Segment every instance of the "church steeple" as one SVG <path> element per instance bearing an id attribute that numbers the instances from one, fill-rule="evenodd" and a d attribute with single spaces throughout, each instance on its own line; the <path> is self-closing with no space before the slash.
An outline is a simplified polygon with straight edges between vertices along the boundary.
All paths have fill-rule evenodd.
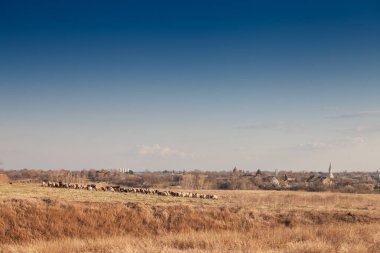
<path id="1" fill-rule="evenodd" d="M 329 170 L 329 177 L 330 179 L 334 178 L 334 175 L 332 173 L 332 166 L 330 161 Z"/>

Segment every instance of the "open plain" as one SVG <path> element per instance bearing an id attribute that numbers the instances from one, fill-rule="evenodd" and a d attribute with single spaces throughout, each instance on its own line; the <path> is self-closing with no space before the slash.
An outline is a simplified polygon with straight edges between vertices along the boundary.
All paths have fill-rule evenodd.
<path id="1" fill-rule="evenodd" d="M 37 184 L 0 184 L 0 252 L 229 252 L 380 252 L 380 194 L 350 194 L 325 192 L 321 193 L 282 191 L 196 191 L 200 193 L 215 194 L 219 196 L 219 200 L 184 198 L 177 198 L 169 196 L 144 195 L 132 193 L 94 191 L 43 187 Z"/>

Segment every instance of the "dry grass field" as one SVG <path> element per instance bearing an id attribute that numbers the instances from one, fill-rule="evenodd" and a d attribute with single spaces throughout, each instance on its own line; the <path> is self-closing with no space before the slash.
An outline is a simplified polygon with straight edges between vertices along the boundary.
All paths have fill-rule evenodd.
<path id="1" fill-rule="evenodd" d="M 201 191 L 219 195 L 219 200 L 181 198 L 128 193 L 106 192 L 42 187 L 34 184 L 0 184 L 0 252 L 147 252 L 307 252 L 380 252 L 380 195 L 275 191 Z"/>

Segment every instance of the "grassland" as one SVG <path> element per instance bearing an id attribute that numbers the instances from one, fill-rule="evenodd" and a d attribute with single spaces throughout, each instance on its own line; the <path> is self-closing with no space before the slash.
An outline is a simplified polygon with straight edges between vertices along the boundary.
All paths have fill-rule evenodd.
<path id="1" fill-rule="evenodd" d="M 218 194 L 219 200 L 193 199 L 110 192 L 93 192 L 82 190 L 47 188 L 32 184 L 2 184 L 0 188 L 0 252 L 269 252 L 380 252 L 380 195 L 328 193 L 257 191 L 202 191 L 202 193 Z"/>

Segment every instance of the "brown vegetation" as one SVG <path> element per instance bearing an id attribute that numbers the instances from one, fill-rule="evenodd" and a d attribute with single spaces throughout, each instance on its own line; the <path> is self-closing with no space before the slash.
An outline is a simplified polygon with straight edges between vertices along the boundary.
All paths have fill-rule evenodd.
<path id="1" fill-rule="evenodd" d="M 140 203 L 74 203 L 48 198 L 38 200 L 23 200 L 17 199 L 3 200 L 0 204 L 2 226 L 0 230 L 0 243 L 15 243 L 31 241 L 37 239 L 54 239 L 67 237 L 72 238 L 89 238 L 109 236 L 117 236 L 129 234 L 142 236 L 157 235 L 169 233 L 185 233 L 197 231 L 212 231 L 216 233 L 223 231 L 231 231 L 238 232 L 244 231 L 248 233 L 266 227 L 275 227 L 279 226 L 292 227 L 339 224 L 354 224 L 359 223 L 364 224 L 379 223 L 380 217 L 361 212 L 346 212 L 310 211 L 298 210 L 281 212 L 264 212 L 247 209 L 216 207 L 193 207 L 182 205 L 163 206 L 157 205 L 153 206 Z"/>
<path id="2" fill-rule="evenodd" d="M 364 227 L 360 225 L 342 226 L 317 226 L 312 229 L 307 230 L 303 227 L 291 228 L 286 227 L 264 228 L 247 233 L 243 232 L 222 231 L 217 233 L 210 232 L 169 233 L 156 236 L 151 236 L 143 237 L 134 235 L 120 236 L 92 239 L 84 239 L 70 238 L 47 241 L 37 241 L 24 245 L 8 245 L 0 246 L 0 252 L 9 253 L 28 253 L 32 252 L 45 253 L 64 253 L 68 252 L 75 253 L 87 252 L 98 253 L 129 253 L 133 252 L 168 253 L 180 252 L 195 253 L 213 252 L 218 253 L 243 252 L 268 253 L 318 253 L 322 252 L 331 253 L 346 253 L 350 252 L 361 253 L 365 252 L 374 253 L 378 253 L 380 248 L 378 227 L 371 225 Z"/>
<path id="3" fill-rule="evenodd" d="M 131 193 L 95 192 L 66 189 L 42 187 L 32 184 L 0 185 L 0 246 L 0 252 L 184 252 L 365 252 L 379 252 L 380 242 L 380 195 L 262 191 L 217 191 L 221 198 L 215 201 L 196 199 L 141 195 Z M 214 191 L 201 191 L 207 193 L 217 193 Z"/>

